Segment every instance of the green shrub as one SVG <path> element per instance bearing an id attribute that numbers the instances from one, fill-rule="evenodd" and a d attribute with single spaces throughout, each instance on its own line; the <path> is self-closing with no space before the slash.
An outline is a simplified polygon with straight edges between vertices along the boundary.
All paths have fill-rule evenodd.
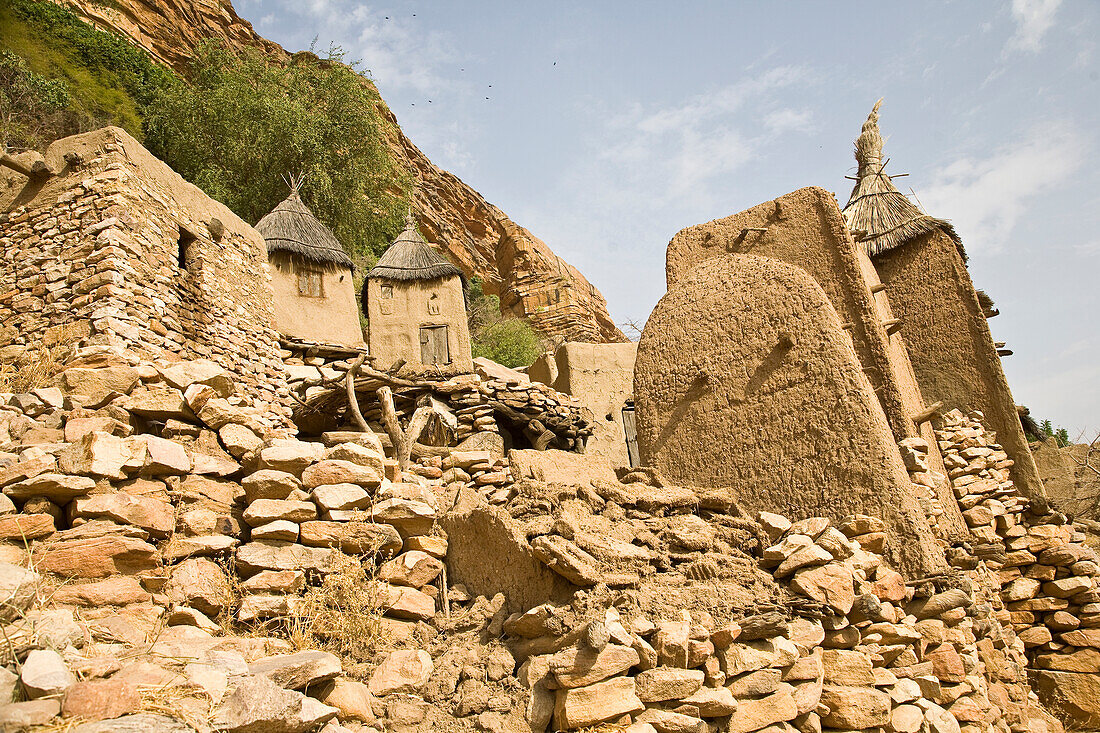
<path id="1" fill-rule="evenodd" d="M 40 147 L 49 140 L 79 130 L 79 120 L 67 113 L 71 100 L 67 86 L 63 81 L 42 76 L 31 71 L 24 59 L 10 51 L 2 50 L 0 54 L 0 140 L 7 149 L 32 149 Z"/>
<path id="2" fill-rule="evenodd" d="M 57 138 L 109 124 L 119 125 L 138 138 L 142 137 L 142 110 L 162 86 L 179 83 L 174 73 L 154 63 L 146 52 L 116 35 L 98 30 L 78 18 L 74 13 L 53 3 L 34 0 L 0 0 L 0 48 L 20 57 L 28 72 L 67 91 L 67 99 L 60 109 L 22 109 L 21 128 L 5 129 L 5 141 L 12 147 L 42 147 Z"/>
<path id="3" fill-rule="evenodd" d="M 310 54 L 299 54 L 286 66 L 270 62 L 259 49 L 236 53 L 211 40 L 198 46 L 188 77 L 189 84 L 161 87 L 145 109 L 146 146 L 190 181 L 227 205 L 248 222 L 256 222 L 288 194 L 286 175 L 297 175 L 303 180 L 301 196 L 322 221 L 329 225 L 360 266 L 382 252 L 400 230 L 407 205 L 407 177 L 393 165 L 383 138 L 385 122 L 378 111 L 381 99 L 369 81 L 343 62 L 343 53 L 334 47 L 324 60 Z"/>
<path id="4" fill-rule="evenodd" d="M 1050 420 L 1043 420 L 1040 424 L 1041 435 L 1036 436 L 1043 440 L 1055 438 L 1057 446 L 1064 447 L 1071 445 L 1069 433 L 1064 427 L 1054 428 Z"/>
<path id="5" fill-rule="evenodd" d="M 526 320 L 514 317 L 508 318 L 501 315 L 499 297 L 484 292 L 481 280 L 475 277 L 467 284 L 467 308 L 473 356 L 487 358 L 510 368 L 529 366 L 543 351 L 542 339 Z"/>

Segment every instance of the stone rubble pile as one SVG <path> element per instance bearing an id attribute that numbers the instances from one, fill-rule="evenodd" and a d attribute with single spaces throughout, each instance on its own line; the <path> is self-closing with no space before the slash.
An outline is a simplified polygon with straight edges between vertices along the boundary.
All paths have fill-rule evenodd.
<path id="1" fill-rule="evenodd" d="M 946 578 L 914 587 L 883 563 L 881 556 L 867 549 L 885 528 L 879 519 L 857 515 L 836 526 L 821 517 L 792 522 L 766 513 L 759 518 L 769 542 L 758 562 L 789 599 L 775 610 L 722 621 L 703 608 L 658 615 L 611 607 L 579 624 L 573 607 L 548 603 L 508 618 L 503 627 L 519 667 L 518 679 L 532 691 L 526 714 L 533 730 L 577 730 L 611 721 L 635 733 L 655 731 L 760 731 L 885 730 L 899 733 L 1037 730 L 1046 725 L 1030 699 L 1023 673 L 1023 645 L 992 618 L 992 609 Z"/>
<path id="2" fill-rule="evenodd" d="M 210 693 L 209 681 L 220 694 L 206 696 L 216 704 L 231 681 L 240 685 L 223 703 L 226 730 L 308 730 L 339 712 L 295 691 L 337 678 L 341 664 L 335 656 L 314 650 L 304 663 L 322 670 L 297 673 L 292 682 L 255 680 L 255 665 L 282 665 L 269 655 L 294 651 L 283 638 L 226 635 L 232 619 L 253 624 L 296 614 L 303 594 L 337 569 L 344 554 L 380 563 L 371 580 L 373 601 L 394 636 L 408 636 L 407 626 L 435 615 L 438 591 L 432 584 L 442 572 L 448 541 L 434 528 L 439 504 L 430 481 L 409 473 L 401 482 L 374 434 L 354 434 L 328 444 L 299 441 L 235 393 L 235 384 L 224 370 L 208 361 L 155 364 L 127 358 L 110 349 L 86 349 L 58 375 L 59 385 L 0 398 L 0 594 L 5 600 L 5 632 L 14 644 L 22 701 L 0 707 L 0 730 L 46 721 L 57 715 L 112 718 L 148 708 L 149 687 L 173 686 Z M 127 685 L 127 658 L 157 657 L 155 670 L 140 667 Z M 18 685 L 9 678 L 4 700 L 9 703 Z M 207 719 L 217 711 L 193 709 L 195 720 Z M 190 664 L 164 665 L 161 657 Z M 107 704 L 117 692 L 123 703 Z"/>
<path id="3" fill-rule="evenodd" d="M 1050 510 L 1044 502 L 1031 502 L 1017 490 L 1008 474 L 1013 462 L 984 428 L 980 411 L 964 415 L 956 410 L 945 415 L 937 436 L 962 513 L 974 538 L 969 548 L 956 548 L 948 557 L 954 565 L 967 569 L 978 567 L 989 575 L 988 584 L 999 592 L 997 617 L 1013 627 L 1025 646 L 1038 689 L 1070 714 L 1089 725 L 1100 726 L 1100 569 L 1096 552 L 1085 544 L 1085 533 L 1074 528 L 1064 515 Z"/>
<path id="4" fill-rule="evenodd" d="M 898 445 L 901 456 L 925 515 L 933 530 L 942 535 L 941 518 L 945 512 L 937 491 L 947 486 L 947 476 L 929 467 L 928 460 L 929 446 L 926 440 L 919 437 L 902 439 Z"/>
<path id="5" fill-rule="evenodd" d="M 57 386 L 0 398 L 0 619 L 8 651 L 0 671 L 0 731 L 67 720 L 78 733 L 142 730 L 360 733 L 475 730 L 536 733 L 611 725 L 633 733 L 881 731 L 887 733 L 1062 733 L 1027 686 L 1029 663 L 1040 687 L 1067 687 L 1066 707 L 1086 721 L 1096 678 L 1096 562 L 1071 526 L 1013 494 L 1003 456 L 976 416 L 949 416 L 938 436 L 953 475 L 969 493 L 961 496 L 975 541 L 949 550 L 953 572 L 908 582 L 883 561 L 886 527 L 877 517 L 787 519 L 776 514 L 741 515 L 730 492 L 670 486 L 647 468 L 564 484 L 511 476 L 511 462 L 483 449 L 423 457 L 402 475 L 374 433 L 330 432 L 315 441 L 302 440 L 238 395 L 231 377 L 211 362 L 134 363 L 109 350 L 87 350 L 61 372 Z M 351 562 L 368 572 L 355 582 L 365 619 L 377 618 L 378 646 L 367 661 L 304 647 L 292 629 L 313 622 L 310 599 Z M 447 578 L 451 571 L 470 576 L 477 592 Z M 363 630 L 358 614 L 347 617 L 349 634 Z"/>

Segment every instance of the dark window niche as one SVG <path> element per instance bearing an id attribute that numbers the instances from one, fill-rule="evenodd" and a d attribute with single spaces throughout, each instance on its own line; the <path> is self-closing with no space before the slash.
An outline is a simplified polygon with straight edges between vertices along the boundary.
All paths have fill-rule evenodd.
<path id="1" fill-rule="evenodd" d="M 179 230 L 177 254 L 177 264 L 180 270 L 188 270 L 191 263 L 191 246 L 197 240 L 195 235 L 181 226 Z"/>

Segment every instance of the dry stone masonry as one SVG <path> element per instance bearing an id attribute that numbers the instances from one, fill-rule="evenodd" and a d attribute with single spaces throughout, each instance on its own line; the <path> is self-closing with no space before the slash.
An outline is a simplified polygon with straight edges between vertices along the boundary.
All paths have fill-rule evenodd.
<path id="1" fill-rule="evenodd" d="M 273 320 L 272 298 L 264 242 L 247 224 L 153 157 L 123 130 L 111 127 L 57 141 L 44 154 L 55 175 L 42 184 L 22 179 L 0 199 L 0 354 L 5 362 L 27 366 L 43 347 L 80 342 L 128 348 L 150 357 L 209 358 L 230 371 L 259 408 L 279 413 L 286 395 Z"/>
<path id="2" fill-rule="evenodd" d="M 674 486 L 652 469 L 600 471 L 572 452 L 513 451 L 506 460 L 472 449 L 423 458 L 402 475 L 374 433 L 341 432 L 305 441 L 249 404 L 232 375 L 211 362 L 153 362 L 104 348 L 79 350 L 54 387 L 3 396 L 0 411 L 0 582 L 7 663 L 1 672 L 0 726 L 10 729 L 65 721 L 76 731 L 521 731 L 625 730 L 640 733 L 656 731 L 978 733 L 1062 730 L 1040 705 L 1028 680 L 1076 720 L 1093 721 L 1097 612 L 1095 558 L 1071 526 L 1014 496 L 1001 452 L 976 415 L 947 414 L 937 435 L 974 531 L 970 542 L 945 549 L 952 569 L 908 581 L 882 558 L 889 526 L 870 515 L 792 520 L 766 511 L 747 517 L 728 492 Z M 363 604 L 337 618 L 341 655 L 309 645 L 334 618 L 318 614 L 321 593 L 336 588 Z M 370 651 L 352 655 L 353 630 L 371 629 Z"/>

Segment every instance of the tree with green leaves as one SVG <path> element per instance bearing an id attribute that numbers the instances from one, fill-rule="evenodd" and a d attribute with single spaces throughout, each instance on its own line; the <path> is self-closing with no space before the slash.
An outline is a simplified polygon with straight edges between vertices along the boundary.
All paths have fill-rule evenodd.
<path id="1" fill-rule="evenodd" d="M 485 357 L 510 368 L 529 366 L 543 351 L 542 339 L 525 319 L 501 316 L 499 297 L 484 292 L 482 280 L 474 276 L 467 285 L 467 309 L 473 357 Z"/>
<path id="2" fill-rule="evenodd" d="M 409 185 L 406 174 L 393 164 L 384 137 L 386 122 L 378 111 L 382 101 L 370 81 L 345 63 L 342 50 L 333 47 L 324 59 L 309 53 L 296 54 L 288 64 L 275 63 L 258 50 L 232 51 L 216 41 L 207 41 L 198 47 L 185 84 L 161 88 L 145 109 L 145 141 L 148 148 L 190 181 L 223 202 L 249 223 L 254 223 L 289 194 L 285 177 L 291 173 L 302 180 L 301 195 L 317 216 L 328 225 L 361 268 L 373 262 L 402 227 Z"/>

